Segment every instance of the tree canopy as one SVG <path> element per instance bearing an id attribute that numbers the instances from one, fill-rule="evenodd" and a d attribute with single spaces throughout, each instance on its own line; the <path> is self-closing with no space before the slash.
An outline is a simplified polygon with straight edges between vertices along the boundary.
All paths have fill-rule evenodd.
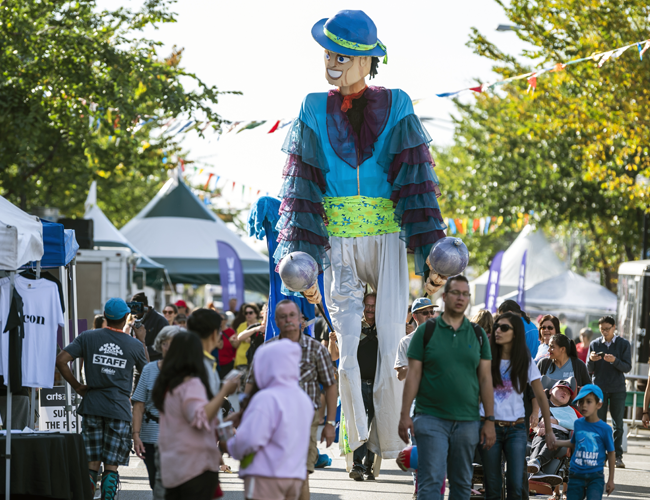
<path id="1" fill-rule="evenodd" d="M 0 180 L 0 194 L 27 210 L 40 206 L 57 207 L 70 216 L 83 216 L 83 203 L 92 180 L 97 180 L 101 207 L 119 228 L 141 209 L 167 178 L 166 170 L 175 166 L 177 158 L 182 152 L 173 136 L 151 132 L 172 118 L 182 116 L 203 121 L 218 129 L 223 121 L 214 109 L 221 92 L 180 67 L 182 49 L 161 60 L 157 53 L 160 43 L 141 36 L 144 27 L 176 21 L 168 0 L 146 0 L 139 12 L 124 8 L 100 11 L 94 0 L 65 1 L 47 0 L 5 0 L 0 3 Z"/>
<path id="2" fill-rule="evenodd" d="M 504 78 L 555 66 L 557 70 L 539 77 L 535 94 L 527 93 L 527 79 L 514 81 L 477 95 L 471 105 L 455 99 L 457 111 L 454 146 L 435 152 L 446 198 L 442 204 L 453 212 L 470 215 L 511 215 L 527 212 L 539 227 L 555 235 L 575 237 L 577 243 L 569 260 L 578 271 L 600 269 L 604 285 L 614 289 L 618 263 L 641 257 L 643 214 L 648 211 L 650 165 L 649 146 L 650 132 L 645 125 L 650 111 L 650 94 L 646 83 L 650 74 L 650 54 L 641 62 L 636 46 L 599 66 L 591 61 L 565 67 L 554 65 L 647 39 L 650 32 L 650 7 L 642 2 L 602 0 L 556 0 L 550 1 L 512 0 L 508 7 L 499 1 L 511 22 L 521 27 L 515 34 L 533 47 L 516 58 L 502 51 L 475 29 L 468 44 L 479 54 L 495 61 L 494 72 Z M 476 263 L 484 267 L 492 256 L 486 252 Z M 455 190 L 449 192 L 443 183 L 450 177 Z"/>

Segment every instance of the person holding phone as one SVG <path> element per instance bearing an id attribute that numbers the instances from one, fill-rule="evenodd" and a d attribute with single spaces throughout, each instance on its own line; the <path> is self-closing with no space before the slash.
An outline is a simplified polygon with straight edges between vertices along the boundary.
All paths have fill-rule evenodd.
<path id="1" fill-rule="evenodd" d="M 616 335 L 616 325 L 613 316 L 605 316 L 599 319 L 599 329 L 603 336 L 590 342 L 587 366 L 589 372 L 593 377 L 593 383 L 603 391 L 602 406 L 598 410 L 598 418 L 606 422 L 608 408 L 612 417 L 614 432 L 614 440 L 616 455 L 616 468 L 626 468 L 622 459 L 623 423 L 625 408 L 626 391 L 625 374 L 631 370 L 631 347 L 629 342 L 625 339 Z"/>

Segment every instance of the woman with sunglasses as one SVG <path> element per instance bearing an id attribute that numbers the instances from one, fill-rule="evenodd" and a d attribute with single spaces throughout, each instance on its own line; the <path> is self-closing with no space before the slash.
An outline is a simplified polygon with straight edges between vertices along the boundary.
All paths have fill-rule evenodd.
<path id="1" fill-rule="evenodd" d="M 558 318 L 552 315 L 544 315 L 540 321 L 539 334 L 539 338 L 540 344 L 536 355 L 534 359 L 537 364 L 541 359 L 548 358 L 549 343 L 552 336 L 556 333 L 560 333 L 560 326 Z"/>
<path id="2" fill-rule="evenodd" d="M 506 488 L 508 500 L 523 498 L 523 484 L 526 461 L 526 449 L 528 430 L 524 397 L 527 386 L 530 385 L 540 405 L 546 428 L 546 441 L 549 448 L 554 449 L 555 440 L 551 426 L 549 405 L 541 383 L 541 375 L 531 357 L 526 344 L 526 334 L 524 324 L 520 316 L 512 312 L 507 312 L 498 316 L 495 320 L 490 342 L 492 354 L 491 368 L 494 391 L 494 410 L 496 437 L 496 443 L 489 449 L 478 447 L 482 459 L 486 500 L 497 500 L 501 498 L 502 484 L 502 453 L 506 458 Z M 481 414 L 483 418 L 484 412 L 481 404 Z"/>
<path id="3" fill-rule="evenodd" d="M 235 357 L 235 368 L 248 365 L 247 356 L 247 352 L 251 344 L 250 338 L 254 331 L 249 332 L 245 335 L 241 336 L 239 335 L 260 325 L 260 311 L 257 305 L 253 303 L 244 303 L 235 321 L 233 327 L 238 335 L 237 337 L 240 342 Z"/>
<path id="4" fill-rule="evenodd" d="M 175 319 L 178 313 L 178 309 L 176 305 L 172 304 L 169 304 L 165 306 L 163 310 L 163 314 L 165 318 L 169 323 L 169 325 L 173 325 Z"/>

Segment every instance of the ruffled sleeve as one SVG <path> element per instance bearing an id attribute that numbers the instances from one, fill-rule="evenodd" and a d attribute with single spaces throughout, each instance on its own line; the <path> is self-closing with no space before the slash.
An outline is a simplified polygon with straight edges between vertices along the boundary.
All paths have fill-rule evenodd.
<path id="1" fill-rule="evenodd" d="M 283 173 L 284 180 L 280 195 L 282 202 L 279 209 L 280 218 L 276 226 L 279 235 L 278 240 L 279 244 L 273 256 L 276 265 L 287 254 L 296 251 L 302 251 L 311 255 L 318 262 L 320 272 L 330 265 L 325 252 L 329 247 L 326 216 L 322 203 L 326 187 L 326 175 L 329 170 L 316 132 L 299 118 L 294 121 L 283 146 L 283 151 L 289 155 Z"/>
<path id="2" fill-rule="evenodd" d="M 395 215 L 401 226 L 401 238 L 405 241 L 407 248 L 415 254 L 416 272 L 421 275 L 424 271 L 426 258 L 433 244 L 439 239 L 445 237 L 446 226 L 443 221 L 437 199 L 440 195 L 439 182 L 434 170 L 434 165 L 428 146 L 432 139 L 414 114 L 408 114 L 397 123 L 389 133 L 380 162 L 386 173 L 388 182 L 392 185 L 391 199 L 395 206 Z"/>

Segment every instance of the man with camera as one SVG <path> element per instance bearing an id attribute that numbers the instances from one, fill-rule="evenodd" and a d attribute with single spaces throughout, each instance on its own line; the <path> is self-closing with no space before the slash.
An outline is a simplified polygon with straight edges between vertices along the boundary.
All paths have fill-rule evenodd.
<path id="1" fill-rule="evenodd" d="M 151 362 L 162 358 L 161 354 L 154 349 L 153 346 L 156 338 L 161 329 L 170 324 L 161 313 L 156 311 L 153 307 L 148 305 L 148 300 L 144 292 L 139 292 L 133 296 L 129 304 L 131 312 L 135 319 L 132 329 L 137 330 L 140 324 L 144 325 L 146 332 L 145 341 Z"/>
<path id="2" fill-rule="evenodd" d="M 130 397 L 132 388 L 134 367 L 141 371 L 149 360 L 145 342 L 145 329 L 141 328 L 135 330 L 136 339 L 122 332 L 131 309 L 122 298 L 111 298 L 106 303 L 104 313 L 107 323 L 106 328 L 85 332 L 62 350 L 57 357 L 56 365 L 63 377 L 83 399 L 78 411 L 83 417 L 82 434 L 89 462 L 89 474 L 93 492 L 96 487 L 100 463 L 104 463 L 105 471 L 102 478 L 102 499 L 111 500 L 115 498 L 119 483 L 118 466 L 128 466 L 131 446 L 131 428 L 132 418 Z M 69 367 L 69 362 L 81 357 L 86 361 L 84 368 L 87 385 L 81 384 L 75 377 Z"/>

